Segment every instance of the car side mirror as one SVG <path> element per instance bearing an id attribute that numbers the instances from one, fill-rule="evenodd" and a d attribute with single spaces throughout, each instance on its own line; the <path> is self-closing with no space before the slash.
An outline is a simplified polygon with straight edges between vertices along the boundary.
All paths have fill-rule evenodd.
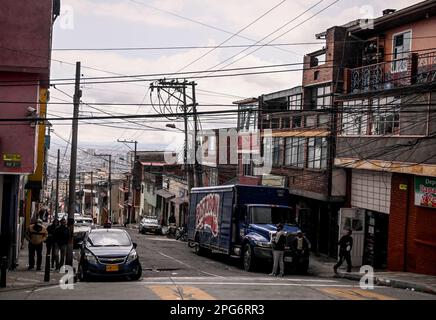
<path id="1" fill-rule="evenodd" d="M 136 249 L 137 247 L 137 243 L 135 242 L 133 242 L 133 248 Z"/>

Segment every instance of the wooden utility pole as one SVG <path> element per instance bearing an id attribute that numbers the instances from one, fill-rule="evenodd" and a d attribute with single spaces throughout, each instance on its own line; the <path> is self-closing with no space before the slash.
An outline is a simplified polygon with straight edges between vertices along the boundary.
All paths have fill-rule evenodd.
<path id="1" fill-rule="evenodd" d="M 58 149 L 57 152 L 57 162 L 56 181 L 55 206 L 54 208 L 55 212 L 54 218 L 57 219 L 58 219 L 58 215 L 59 199 L 59 179 L 60 161 L 60 149 Z"/>
<path id="2" fill-rule="evenodd" d="M 73 262 L 73 244 L 74 222 L 74 217 L 76 201 L 76 182 L 77 150 L 78 128 L 78 124 L 79 108 L 81 95 L 80 84 L 81 66 L 80 62 L 76 62 L 75 90 L 73 101 L 74 107 L 73 111 L 72 132 L 71 150 L 70 167 L 69 186 L 68 217 L 68 226 L 70 233 L 69 237 L 69 241 L 67 249 L 66 260 L 66 265 L 72 266 Z"/>

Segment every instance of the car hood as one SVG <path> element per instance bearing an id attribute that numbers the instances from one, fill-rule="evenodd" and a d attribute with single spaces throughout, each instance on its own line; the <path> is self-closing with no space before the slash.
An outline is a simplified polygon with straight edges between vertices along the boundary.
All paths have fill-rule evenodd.
<path id="1" fill-rule="evenodd" d="M 270 241 L 270 233 L 274 233 L 277 232 L 277 228 L 275 224 L 250 224 L 249 231 L 251 233 L 256 235 L 255 238 L 259 241 Z M 285 224 L 283 230 L 284 231 L 289 234 L 296 234 L 296 233 L 301 230 L 296 226 L 290 225 Z"/>
<path id="2" fill-rule="evenodd" d="M 132 250 L 132 246 L 123 246 L 119 247 L 87 247 L 88 250 L 92 252 L 95 256 L 100 256 L 98 257 L 105 256 L 127 256 L 130 252 Z"/>

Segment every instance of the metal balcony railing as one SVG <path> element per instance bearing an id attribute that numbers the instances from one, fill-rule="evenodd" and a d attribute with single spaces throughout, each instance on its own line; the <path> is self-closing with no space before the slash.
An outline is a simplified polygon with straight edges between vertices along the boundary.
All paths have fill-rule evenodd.
<path id="1" fill-rule="evenodd" d="M 346 92 L 351 93 L 360 93 L 405 87 L 413 84 L 426 83 L 436 80 L 436 51 L 421 53 L 410 53 L 408 57 L 391 61 L 384 62 L 361 67 L 348 70 L 347 79 L 348 77 Z"/>

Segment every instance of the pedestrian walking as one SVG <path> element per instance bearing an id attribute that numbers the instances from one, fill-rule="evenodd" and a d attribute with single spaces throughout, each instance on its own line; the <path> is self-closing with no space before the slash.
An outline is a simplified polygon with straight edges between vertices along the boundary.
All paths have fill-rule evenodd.
<path id="1" fill-rule="evenodd" d="M 280 275 L 282 278 L 284 275 L 284 254 L 286 238 L 285 233 L 283 230 L 283 224 L 279 223 L 278 225 L 277 223 L 277 232 L 275 237 L 272 242 L 273 248 L 273 269 L 271 274 L 270 272 L 270 276 L 275 276 Z M 278 273 L 278 267 L 280 267 L 280 273 Z"/>
<path id="2" fill-rule="evenodd" d="M 37 219 L 35 223 L 30 225 L 27 229 L 25 236 L 29 243 L 28 249 L 29 251 L 29 265 L 28 269 L 31 270 L 34 268 L 35 264 L 35 252 L 37 256 L 36 266 L 37 264 L 37 270 L 41 270 L 42 258 L 43 243 L 47 238 L 48 234 L 46 228 L 44 227 L 41 219 Z"/>
<path id="3" fill-rule="evenodd" d="M 351 272 L 352 267 L 351 256 L 351 252 L 353 244 L 352 231 L 350 228 L 345 235 L 340 238 L 338 245 L 340 247 L 339 254 L 339 258 L 338 262 L 334 267 L 334 272 L 337 273 L 337 269 L 341 266 L 344 260 L 346 260 L 347 264 L 347 272 Z"/>
<path id="4" fill-rule="evenodd" d="M 57 248 L 58 252 L 60 252 L 60 259 L 56 267 L 56 271 L 57 270 L 61 269 L 59 268 L 64 265 L 65 259 L 68 243 L 70 236 L 70 232 L 68 226 L 67 228 L 66 219 L 62 217 L 60 224 L 55 230 L 54 234 L 54 238 Z"/>
<path id="5" fill-rule="evenodd" d="M 310 249 L 311 245 L 309 241 L 304 235 L 301 231 L 298 231 L 296 236 L 291 243 L 293 255 L 293 263 L 295 267 L 297 272 L 303 272 L 303 273 L 307 271 L 303 266 L 307 266 L 308 258 L 310 254 Z"/>
<path id="6" fill-rule="evenodd" d="M 47 251 L 51 253 L 51 268 L 55 268 L 59 263 L 59 251 L 56 245 L 55 238 L 55 230 L 58 228 L 59 224 L 59 220 L 55 218 L 52 222 L 47 228 L 48 236 L 46 241 Z"/>

